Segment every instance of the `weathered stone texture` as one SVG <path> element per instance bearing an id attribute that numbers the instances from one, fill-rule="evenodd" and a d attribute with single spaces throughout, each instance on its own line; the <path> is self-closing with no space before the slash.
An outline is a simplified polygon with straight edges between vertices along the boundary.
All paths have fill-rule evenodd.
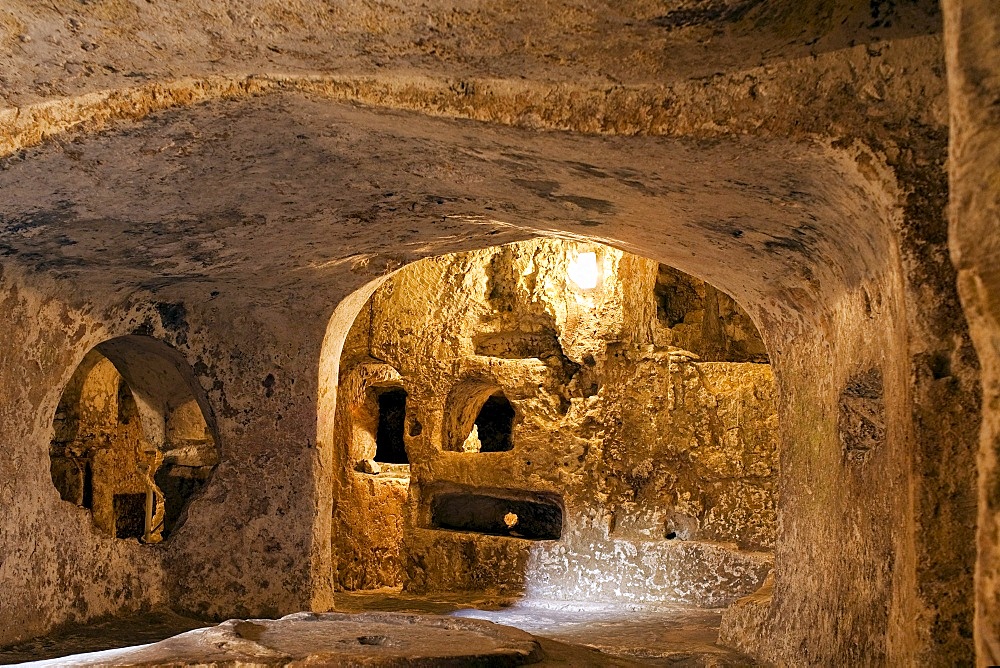
<path id="1" fill-rule="evenodd" d="M 5 431 L 5 439 L 31 446 L 5 462 L 5 497 L 20 511 L 5 514 L 0 527 L 5 552 L 1 572 L 6 582 L 24 582 L 23 590 L 5 586 L 3 642 L 13 642 L 48 630 L 53 625 L 155 606 L 168 600 L 178 608 L 211 615 L 247 605 L 248 594 L 274 613 L 307 607 L 313 592 L 307 562 L 290 559 L 283 546 L 294 542 L 298 551 L 309 553 L 311 525 L 288 525 L 286 518 L 297 500 L 314 507 L 317 495 L 309 491 L 307 466 L 314 412 L 309 411 L 303 424 L 303 454 L 287 448 L 271 449 L 279 430 L 298 421 L 294 412 L 281 409 L 275 398 L 275 412 L 249 416 L 248 404 L 228 401 L 227 376 L 216 365 L 242 364 L 235 340 L 225 346 L 234 356 L 206 352 L 221 344 L 202 337 L 203 323 L 213 316 L 190 309 L 182 319 L 170 319 L 156 297 L 116 303 L 92 296 L 89 307 L 74 306 L 51 296 L 52 282 L 43 282 L 34 288 L 23 287 L 24 277 L 8 270 L 4 272 L 5 351 L 0 368 L 7 388 L 2 410 L 12 426 L 16 415 L 31 416 L 20 432 Z M 51 479 L 49 452 L 59 398 L 83 357 L 97 345 L 123 335 L 150 337 L 184 352 L 189 376 L 205 390 L 209 414 L 215 417 L 223 461 L 204 490 L 189 505 L 181 528 L 161 545 L 143 545 L 132 539 L 117 539 L 96 527 L 89 511 L 61 499 Z M 253 394 L 265 399 L 267 373 L 275 373 L 275 362 L 288 369 L 295 365 L 269 354 L 263 372 L 236 376 L 253 379 Z M 298 484 L 270 484 L 273 466 L 301 471 Z M 277 397 L 293 392 L 293 373 L 279 376 Z M 246 444 L 247 457 L 237 462 L 227 455 L 239 443 Z M 233 513 L 229 504 L 239 498 L 250 515 Z M 315 396 L 307 381 L 299 385 L 307 396 Z M 42 561 L 34 557 L 38 550 L 50 555 Z"/>
<path id="2" fill-rule="evenodd" d="M 381 474 L 357 473 L 351 471 L 335 506 L 333 544 L 336 572 L 336 587 L 348 590 L 360 590 L 399 586 L 403 577 L 400 547 L 402 543 L 404 522 L 408 511 L 409 472 L 399 476 L 390 471 Z"/>
<path id="3" fill-rule="evenodd" d="M 611 357 L 606 400 L 610 417 L 601 473 L 614 521 L 613 535 L 659 537 L 672 532 L 681 538 L 735 543 L 749 549 L 773 549 L 775 530 L 778 419 L 776 415 L 770 367 L 761 364 L 693 363 L 669 353 L 635 355 L 618 349 Z"/>
<path id="4" fill-rule="evenodd" d="M 997 234 L 997 222 L 1000 217 L 1000 126 L 996 114 L 996 102 L 1000 93 L 1000 19 L 992 2 L 977 0 L 945 0 L 942 4 L 945 16 L 945 36 L 951 118 L 949 151 L 950 205 L 949 246 L 958 274 L 957 284 L 982 368 L 982 423 L 978 453 L 978 512 L 975 605 L 976 660 L 979 665 L 1000 664 L 1000 483 L 1000 301 L 1000 238 Z M 946 386 L 938 399 L 948 400 L 953 390 Z"/>
<path id="5" fill-rule="evenodd" d="M 15 273 L 6 269 L 2 275 L 2 309 L 5 326 L 0 329 L 0 343 L 5 351 L 0 359 L 0 384 L 3 388 L 0 417 L 7 426 L 3 436 L 10 453 L 0 464 L 0 493 L 5 511 L 0 522 L 0 576 L 4 580 L 2 613 L 5 617 L 0 642 L 9 643 L 48 631 L 53 625 L 161 604 L 167 597 L 165 572 L 160 553 L 133 540 L 116 540 L 112 534 L 98 529 L 89 511 L 61 499 L 50 475 L 49 443 L 55 433 L 53 422 L 62 389 L 90 347 L 100 341 L 102 328 L 92 312 L 69 308 L 45 294 L 43 289 L 25 287 Z"/>
<path id="6" fill-rule="evenodd" d="M 524 665 L 629 665 L 626 661 L 604 663 L 585 650 L 545 643 L 555 656 L 548 656 L 538 639 L 525 632 L 486 621 L 442 616 L 393 613 L 327 614 L 299 613 L 275 619 L 230 619 L 214 627 L 198 629 L 155 643 L 109 652 L 78 655 L 74 661 L 77 666 L 190 666 L 223 665 L 241 668 L 254 666 L 321 665 L 388 667 L 396 668 L 473 665 L 489 668 Z"/>
<path id="7" fill-rule="evenodd" d="M 555 234 L 613 245 L 704 279 L 737 299 L 760 329 L 774 373 L 781 461 L 777 471 L 777 529 L 735 533 L 720 519 L 766 505 L 760 481 L 708 483 L 676 520 L 677 533 L 709 529 L 722 539 L 775 546 L 775 587 L 733 620 L 725 638 L 779 664 L 962 664 L 973 660 L 973 625 L 981 664 L 1000 662 L 997 469 L 1000 403 L 997 202 L 997 11 L 991 0 L 948 0 L 937 2 L 772 1 L 588 3 L 322 2 L 264 0 L 151 3 L 7 0 L 0 9 L 0 389 L 0 643 L 43 632 L 55 625 L 170 600 L 181 608 L 221 616 L 329 609 L 335 572 L 333 550 L 353 536 L 332 523 L 373 522 L 383 505 L 347 518 L 333 504 L 354 472 L 336 435 L 340 349 L 359 310 L 386 273 L 422 258 Z M 131 333 L 153 336 L 175 347 L 188 363 L 217 425 L 221 462 L 178 533 L 156 549 L 106 537 L 52 487 L 48 450 L 58 398 L 85 354 L 104 340 Z M 601 338 L 619 326 L 621 310 L 610 309 L 586 338 L 551 343 L 573 314 L 533 303 L 523 326 L 502 314 L 481 320 L 481 336 L 398 353 L 454 357 L 427 370 L 436 383 L 465 374 L 458 393 L 410 392 L 422 414 L 410 438 L 445 444 L 413 460 L 412 480 L 443 474 L 461 489 L 483 484 L 468 457 L 503 462 L 511 485 L 552 491 L 579 476 L 591 480 L 604 457 L 597 427 L 528 466 L 516 451 L 467 454 L 447 434 L 445 415 L 455 402 L 499 386 L 522 413 L 541 386 L 540 423 L 585 422 L 590 400 L 614 389 Z M 696 318 L 658 328 L 654 301 L 632 336 L 645 345 L 695 347 L 694 334 L 749 361 L 762 349 L 747 346 L 745 320 L 724 317 L 725 346 Z M 714 408 L 696 383 L 684 392 L 723 424 L 730 395 L 723 382 Z M 701 440 L 690 468 L 721 476 L 713 443 Z M 877 369 L 882 378 L 881 399 L 847 391 L 857 377 Z M 389 352 L 413 339 L 386 322 L 378 332 Z M 606 515 L 575 508 L 566 517 L 587 517 L 587 531 L 610 525 Z M 683 380 L 708 374 L 704 362 L 677 362 Z M 658 496 L 659 471 L 636 480 L 640 493 Z M 391 571 L 379 567 L 351 582 L 391 581 Z M 616 526 L 640 535 L 652 525 L 616 519 Z M 554 353 L 530 362 L 520 356 L 546 346 Z M 483 537 L 475 549 L 517 539 Z M 443 274 L 416 291 L 430 296 Z"/>
<path id="8" fill-rule="evenodd" d="M 655 291 L 657 314 L 657 325 L 654 332 L 654 341 L 661 346 L 675 346 L 695 353 L 703 361 L 733 361 L 766 362 L 768 358 L 766 348 L 754 323 L 733 299 L 710 284 L 699 281 L 692 281 L 681 272 L 660 264 Z"/>
<path id="9" fill-rule="evenodd" d="M 753 550 L 774 547 L 777 420 L 768 365 L 725 362 L 699 363 L 691 352 L 653 346 L 655 332 L 665 327 L 656 317 L 656 300 L 674 292 L 706 292 L 702 282 L 675 272 L 669 286 L 657 286 L 657 264 L 602 246 L 551 241 L 527 242 L 428 260 L 403 269 L 377 289 L 345 341 L 340 384 L 340 459 L 348 475 L 338 495 L 338 528 L 333 534 L 341 587 L 356 588 L 401 584 L 414 591 L 486 589 L 552 599 L 682 601 L 718 605 L 756 589 L 771 566 L 769 557 L 734 552 L 736 546 Z M 431 499 L 450 490 L 505 495 L 555 494 L 563 510 L 562 538 L 555 543 L 534 543 L 516 537 L 448 534 L 432 528 Z M 405 442 L 410 456 L 411 492 L 403 535 L 394 519 L 376 516 L 371 507 L 396 515 L 404 498 L 380 477 L 357 472 L 357 461 L 373 458 L 378 408 L 372 404 L 379 387 L 400 386 L 408 392 Z M 479 409 L 499 391 L 514 408 L 511 452 L 481 453 L 467 442 Z M 583 252 L 596 252 L 602 275 L 590 292 L 574 288 L 566 268 Z M 400 574 L 383 564 L 387 538 L 403 542 L 405 565 Z M 699 301 L 695 318 L 718 321 L 716 356 L 726 347 L 719 311 L 708 315 Z M 382 573 L 366 582 L 352 573 L 366 567 Z M 751 322 L 734 304 L 735 317 Z M 708 336 L 687 339 L 701 344 Z"/>

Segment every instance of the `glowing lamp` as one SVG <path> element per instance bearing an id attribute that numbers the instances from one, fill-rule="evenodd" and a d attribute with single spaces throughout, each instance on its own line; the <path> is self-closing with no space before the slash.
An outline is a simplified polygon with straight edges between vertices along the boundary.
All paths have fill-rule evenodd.
<path id="1" fill-rule="evenodd" d="M 599 276 L 597 257 L 595 252 L 578 253 L 569 263 L 567 274 L 571 281 L 580 289 L 587 290 L 597 287 Z"/>

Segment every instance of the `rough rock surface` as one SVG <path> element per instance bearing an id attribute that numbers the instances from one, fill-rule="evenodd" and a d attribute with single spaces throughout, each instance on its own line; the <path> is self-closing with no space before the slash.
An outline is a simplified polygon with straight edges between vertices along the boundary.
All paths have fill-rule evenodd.
<path id="1" fill-rule="evenodd" d="M 657 316 L 657 304 L 684 294 L 706 293 L 703 282 L 675 273 L 664 286 L 656 263 L 598 245 L 548 240 L 521 243 L 415 263 L 393 275 L 371 296 L 345 342 L 341 365 L 339 442 L 343 472 L 334 538 L 339 584 L 346 589 L 402 585 L 412 591 L 494 590 L 526 594 L 531 599 L 642 602 L 671 601 L 723 605 L 758 588 L 772 565 L 769 555 L 751 551 L 774 547 L 777 420 L 769 365 L 727 362 L 698 363 L 692 352 L 652 344 L 678 325 Z M 379 393 L 393 387 L 406 391 L 405 417 L 399 425 L 409 458 L 409 497 L 403 496 L 397 477 L 365 473 L 378 455 Z M 445 532 L 434 514 L 438 498 L 466 494 L 463 505 L 476 504 L 476 493 L 507 502 L 506 526 Z M 747 316 L 735 305 L 736 317 L 720 315 L 713 295 L 711 316 L 697 298 L 687 304 L 698 320 L 714 320 L 716 330 L 683 333 L 691 347 L 719 354 L 731 348 L 722 323 L 743 318 L 740 342 L 760 338 Z M 525 500 L 552 500 L 560 509 L 559 525 L 550 540 L 532 543 L 517 519 Z M 511 406 L 506 451 L 489 452 L 482 441 L 493 427 L 478 418 L 499 395 Z M 584 290 L 572 283 L 572 265 L 584 253 L 595 253 L 596 287 Z M 358 577 L 360 569 L 379 576 Z"/>
<path id="2" fill-rule="evenodd" d="M 170 602 L 181 608 L 219 616 L 272 615 L 333 605 L 332 534 L 337 366 L 348 328 L 384 273 L 416 259 L 556 233 L 604 242 L 706 279 L 740 301 L 762 331 L 778 387 L 780 453 L 774 594 L 758 629 L 732 640 L 777 663 L 947 665 L 972 661 L 975 626 L 980 663 L 998 661 L 996 486 L 997 429 L 996 128 L 997 13 L 990 0 L 957 0 L 933 1 L 774 0 L 769 2 L 497 3 L 473 7 L 461 2 L 171 2 L 10 0 L 0 7 L 0 313 L 0 438 L 7 454 L 0 462 L 0 642 L 12 642 L 60 624 Z M 83 357 L 101 341 L 138 332 L 175 346 L 217 422 L 221 462 L 179 532 L 157 548 L 108 538 L 52 487 L 48 454 L 59 397 Z M 882 396 L 851 396 L 857 378 L 879 375 Z M 862 426 L 845 440 L 841 428 Z"/>
<path id="3" fill-rule="evenodd" d="M 474 665 L 488 667 L 542 664 L 546 654 L 532 636 L 516 629 L 478 620 L 395 613 L 327 614 L 298 613 L 275 620 L 229 620 L 215 627 L 195 630 L 149 645 L 73 657 L 72 664 L 78 666 L 199 666 L 207 665 L 254 666 L 316 665 L 417 667 Z"/>
<path id="4" fill-rule="evenodd" d="M 6 665 L 34 661 L 61 660 L 66 664 L 65 656 L 132 647 L 155 642 L 195 629 L 215 625 L 210 622 L 183 617 L 164 608 L 127 615 L 117 615 L 101 620 L 91 620 L 83 624 L 69 624 L 48 635 L 35 638 L 20 644 L 0 649 L 0 662 Z"/>
<path id="5" fill-rule="evenodd" d="M 994 110 L 1000 90 L 1000 23 L 994 5 L 977 0 L 944 0 L 951 117 L 949 173 L 951 189 L 950 212 L 950 248 L 958 273 L 958 285 L 982 366 L 983 418 L 978 459 L 979 484 L 976 583 L 976 627 L 977 661 L 981 666 L 1000 662 L 1000 492 L 1000 300 L 1000 239 L 997 234 L 997 221 L 1000 216 L 1000 127 Z"/>

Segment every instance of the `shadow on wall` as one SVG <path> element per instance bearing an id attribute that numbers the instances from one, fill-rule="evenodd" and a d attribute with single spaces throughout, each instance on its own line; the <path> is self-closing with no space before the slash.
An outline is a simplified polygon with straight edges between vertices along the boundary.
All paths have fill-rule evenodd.
<path id="1" fill-rule="evenodd" d="M 54 419 L 54 433 L 50 448 L 52 481 L 63 500 L 90 510 L 96 528 L 119 539 L 137 539 L 145 543 L 159 543 L 180 527 L 188 501 L 202 489 L 219 460 L 214 430 L 205 418 L 206 406 L 181 355 L 165 344 L 149 337 L 127 336 L 103 342 L 85 356 L 64 391 Z"/>
<path id="2" fill-rule="evenodd" d="M 605 246 L 547 239 L 424 260 L 398 271 L 374 292 L 346 337 L 340 360 L 340 384 L 335 420 L 337 482 L 333 538 L 337 587 L 346 590 L 401 586 L 416 593 L 467 591 L 523 595 L 531 599 L 724 605 L 759 588 L 771 569 L 775 530 L 778 435 L 774 384 L 763 342 L 749 317 L 731 298 L 696 278 Z"/>

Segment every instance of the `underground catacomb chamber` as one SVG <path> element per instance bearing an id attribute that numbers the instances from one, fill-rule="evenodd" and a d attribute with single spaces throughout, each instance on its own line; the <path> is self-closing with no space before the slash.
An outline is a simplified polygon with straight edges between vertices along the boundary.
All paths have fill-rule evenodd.
<path id="1" fill-rule="evenodd" d="M 770 571 L 776 527 L 777 434 L 776 391 L 764 343 L 749 315 L 727 294 L 676 269 L 599 244 L 541 239 L 424 260 L 397 271 L 374 291 L 347 335 L 341 356 L 335 435 L 341 475 L 337 479 L 333 540 L 337 585 L 346 591 L 400 586 L 413 593 L 494 591 L 541 599 L 724 605 L 759 588 Z M 408 454 L 407 467 L 380 464 L 390 426 Z"/>
<path id="2" fill-rule="evenodd" d="M 165 539 L 179 527 L 190 500 L 203 488 L 219 460 L 216 443 L 180 356 L 167 345 L 146 337 L 128 336 L 102 343 L 84 357 L 64 390 L 56 412 L 50 451 L 51 479 L 63 500 L 88 509 L 98 530 L 120 539 L 133 538 L 151 544 Z"/>

